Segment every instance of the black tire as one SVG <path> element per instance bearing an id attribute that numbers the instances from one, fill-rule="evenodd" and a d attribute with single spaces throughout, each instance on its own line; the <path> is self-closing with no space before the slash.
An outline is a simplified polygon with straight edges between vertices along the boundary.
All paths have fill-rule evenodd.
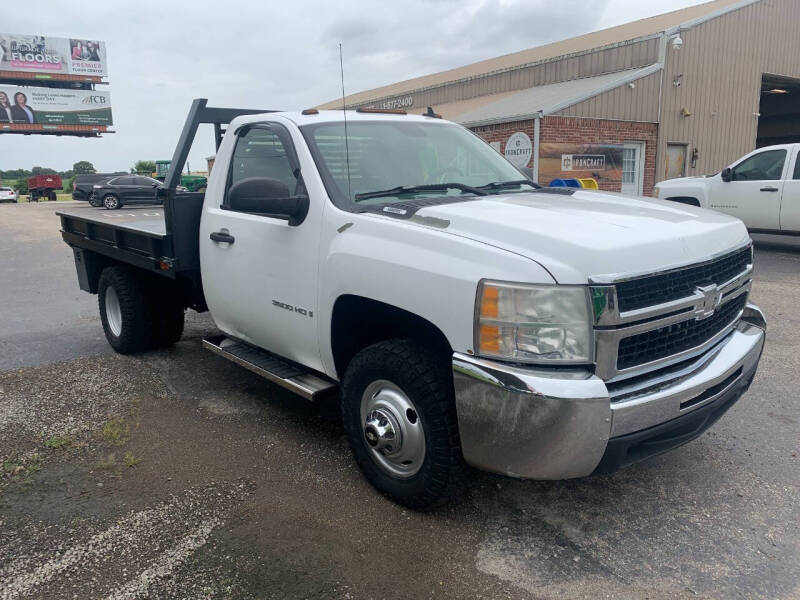
<path id="1" fill-rule="evenodd" d="M 109 344 L 119 353 L 128 354 L 143 352 L 153 348 L 153 324 L 152 299 L 147 286 L 143 279 L 131 269 L 122 266 L 104 268 L 99 278 L 98 293 L 99 309 L 103 328 Z M 115 332 L 110 324 L 106 304 L 107 293 L 110 286 L 114 290 L 119 304 L 121 323 L 119 331 Z"/>
<path id="2" fill-rule="evenodd" d="M 102 199 L 102 204 L 106 209 L 113 210 L 121 208 L 122 204 L 118 197 L 113 194 L 105 194 Z"/>
<path id="3" fill-rule="evenodd" d="M 48 195 L 48 201 L 57 201 L 57 194 L 55 191 L 51 191 Z"/>
<path id="4" fill-rule="evenodd" d="M 458 429 L 451 370 L 446 358 L 411 340 L 393 339 L 372 345 L 358 353 L 349 364 L 342 385 L 342 411 L 344 427 L 357 463 L 368 480 L 380 491 L 399 503 L 419 511 L 427 511 L 458 499 L 466 491 L 468 469 L 462 454 Z M 379 380 L 385 380 L 400 388 L 413 403 L 424 431 L 425 453 L 420 469 L 411 477 L 399 478 L 390 474 L 378 464 L 366 440 L 361 413 L 362 398 L 367 387 Z"/>

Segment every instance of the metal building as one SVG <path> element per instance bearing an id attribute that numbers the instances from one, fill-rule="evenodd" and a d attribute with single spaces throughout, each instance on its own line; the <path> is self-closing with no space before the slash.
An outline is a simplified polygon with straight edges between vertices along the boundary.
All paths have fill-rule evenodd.
<path id="1" fill-rule="evenodd" d="M 472 129 L 518 165 L 531 167 L 540 183 L 567 177 L 595 177 L 603 190 L 650 194 L 656 181 L 679 176 L 712 173 L 758 146 L 800 140 L 800 0 L 717 0 L 643 20 L 355 94 L 346 98 L 347 107 L 401 108 L 419 114 L 428 108 Z M 324 104 L 320 108 L 341 108 L 341 99 Z"/>

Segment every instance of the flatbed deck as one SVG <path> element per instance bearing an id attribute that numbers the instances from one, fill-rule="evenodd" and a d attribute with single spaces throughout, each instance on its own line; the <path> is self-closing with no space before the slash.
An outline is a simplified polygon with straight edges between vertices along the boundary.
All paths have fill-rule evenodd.
<path id="1" fill-rule="evenodd" d="M 76 219 L 93 224 L 109 226 L 122 230 L 128 231 L 147 236 L 162 239 L 166 238 L 166 225 L 163 207 L 158 205 L 148 206 L 124 207 L 119 210 L 108 210 L 104 208 L 87 206 L 69 208 L 55 212 L 59 216 Z"/>

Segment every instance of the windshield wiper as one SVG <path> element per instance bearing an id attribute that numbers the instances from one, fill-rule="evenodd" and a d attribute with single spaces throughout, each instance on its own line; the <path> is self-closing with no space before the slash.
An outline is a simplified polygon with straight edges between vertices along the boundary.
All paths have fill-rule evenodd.
<path id="1" fill-rule="evenodd" d="M 442 191 L 446 192 L 449 189 L 457 189 L 463 192 L 468 192 L 476 195 L 483 196 L 488 195 L 485 190 L 459 183 L 443 183 L 439 184 L 415 185 L 398 186 L 390 189 L 354 194 L 357 201 L 373 198 L 397 196 L 403 194 L 435 191 Z"/>
<path id="2" fill-rule="evenodd" d="M 494 182 L 477 187 L 482 190 L 495 190 L 517 188 L 523 185 L 528 185 L 536 189 L 540 189 L 542 186 L 527 179 L 519 179 L 521 180 L 505 181 L 500 181 Z"/>

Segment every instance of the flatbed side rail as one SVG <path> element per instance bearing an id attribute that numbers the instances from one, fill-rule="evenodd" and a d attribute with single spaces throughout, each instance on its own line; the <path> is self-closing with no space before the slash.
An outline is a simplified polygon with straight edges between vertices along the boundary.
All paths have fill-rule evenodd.
<path id="1" fill-rule="evenodd" d="M 62 237 L 72 248 L 82 248 L 140 268 L 173 278 L 177 275 L 171 267 L 173 252 L 170 239 L 140 231 L 129 231 L 114 225 L 92 222 L 82 218 L 61 213 Z"/>

